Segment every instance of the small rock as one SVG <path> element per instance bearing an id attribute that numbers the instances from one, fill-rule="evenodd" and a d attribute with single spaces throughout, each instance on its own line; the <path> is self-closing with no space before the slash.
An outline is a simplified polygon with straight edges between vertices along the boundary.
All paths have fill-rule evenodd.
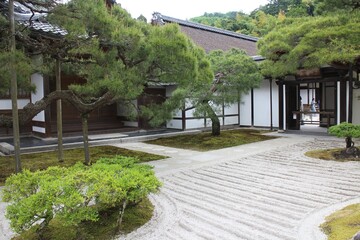
<path id="1" fill-rule="evenodd" d="M 358 232 L 353 236 L 352 240 L 360 240 L 360 231 Z"/>

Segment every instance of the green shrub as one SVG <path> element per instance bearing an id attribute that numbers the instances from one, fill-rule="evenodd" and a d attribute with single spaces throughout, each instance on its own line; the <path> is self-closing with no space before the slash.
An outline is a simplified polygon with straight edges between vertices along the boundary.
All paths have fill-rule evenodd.
<path id="1" fill-rule="evenodd" d="M 344 122 L 340 124 L 330 127 L 328 132 L 332 135 L 334 135 L 341 138 L 345 138 L 347 153 L 349 153 L 353 154 L 356 156 L 360 155 L 359 154 L 359 150 L 358 149 L 354 147 L 354 143 L 351 138 L 356 138 L 360 137 L 360 125 L 354 125 L 351 123 Z"/>
<path id="2" fill-rule="evenodd" d="M 43 171 L 32 172 L 25 170 L 21 173 L 12 176 L 7 179 L 3 193 L 3 200 L 11 203 L 7 208 L 6 217 L 10 220 L 12 229 L 19 233 L 29 229 L 33 226 L 38 224 L 38 231 L 40 236 L 42 231 L 55 216 L 64 224 L 72 225 L 76 225 L 85 220 L 97 221 L 99 213 L 102 210 L 114 207 L 120 207 L 118 222 L 119 228 L 126 207 L 129 202 L 138 202 L 145 198 L 149 193 L 157 191 L 161 185 L 159 181 L 155 176 L 150 166 L 134 164 L 137 160 L 133 158 L 119 157 L 113 158 L 104 158 L 89 167 L 79 163 L 69 168 L 55 167 L 51 167 Z"/>
<path id="3" fill-rule="evenodd" d="M 334 135 L 341 138 L 351 137 L 352 138 L 356 138 L 360 137 L 360 125 L 355 125 L 351 123 L 343 122 L 341 124 L 330 127 L 328 132 L 332 135 Z"/>

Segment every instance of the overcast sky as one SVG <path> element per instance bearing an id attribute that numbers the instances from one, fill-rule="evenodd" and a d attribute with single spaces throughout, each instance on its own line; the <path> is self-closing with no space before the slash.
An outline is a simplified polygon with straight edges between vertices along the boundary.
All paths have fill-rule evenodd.
<path id="1" fill-rule="evenodd" d="M 133 18 L 136 18 L 142 14 L 150 21 L 153 12 L 159 12 L 164 15 L 184 20 L 190 19 L 190 18 L 203 15 L 205 12 L 210 13 L 217 12 L 226 13 L 230 11 L 241 11 L 245 13 L 249 13 L 253 10 L 257 8 L 261 5 L 265 5 L 269 0 L 198 0 L 117 0 L 117 4 L 118 3 L 131 14 Z"/>

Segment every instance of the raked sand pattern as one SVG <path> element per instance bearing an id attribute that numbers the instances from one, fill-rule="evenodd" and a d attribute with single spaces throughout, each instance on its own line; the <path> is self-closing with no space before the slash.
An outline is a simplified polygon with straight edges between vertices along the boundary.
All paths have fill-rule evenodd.
<path id="1" fill-rule="evenodd" d="M 344 163 L 312 159 L 304 156 L 304 152 L 311 149 L 343 147 L 344 141 L 330 137 L 322 137 L 290 135 L 284 135 L 287 137 L 208 152 L 200 152 L 163 147 L 141 143 L 116 144 L 116 146 L 170 156 L 169 159 L 151 162 L 157 175 L 161 178 L 164 184 L 159 193 L 150 196 L 155 208 L 154 216 L 147 224 L 135 231 L 118 239 L 145 240 L 200 240 L 204 239 L 235 240 L 322 240 L 327 238 L 318 230 L 318 226 L 322 221 L 323 217 L 335 210 L 354 202 L 360 202 L 360 162 L 348 162 Z M 0 240 L 10 239 L 13 235 L 9 227 L 9 223 L 4 217 L 5 203 L 0 202 Z"/>
<path id="2" fill-rule="evenodd" d="M 231 160 L 191 169 L 178 171 L 169 175 L 163 174 L 161 178 L 164 183 L 160 193 L 150 196 L 156 208 L 154 217 L 147 225 L 121 239 L 147 240 L 151 239 L 162 240 L 200 239 L 253 240 L 266 239 L 271 240 L 324 239 L 324 235 L 318 230 L 318 223 L 314 226 L 315 234 L 307 225 L 306 219 L 315 219 L 318 211 L 338 203 L 360 197 L 360 162 L 349 162 L 345 163 L 317 160 L 306 157 L 303 153 L 311 149 L 338 147 L 344 145 L 343 141 L 325 138 L 316 140 L 313 137 L 311 141 L 305 141 L 284 147 L 278 147 L 272 150 L 244 157 L 238 156 Z"/>

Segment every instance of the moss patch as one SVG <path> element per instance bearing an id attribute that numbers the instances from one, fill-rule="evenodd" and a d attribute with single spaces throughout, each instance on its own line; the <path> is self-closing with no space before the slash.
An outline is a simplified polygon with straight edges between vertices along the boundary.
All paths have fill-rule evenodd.
<path id="1" fill-rule="evenodd" d="M 101 213 L 99 220 L 96 222 L 84 222 L 77 226 L 65 226 L 58 220 L 56 218 L 51 221 L 49 225 L 45 230 L 43 238 L 45 239 L 60 240 L 75 240 L 79 239 L 96 240 L 100 240 L 113 239 L 114 236 L 121 233 L 130 233 L 150 220 L 152 216 L 154 208 L 150 201 L 146 198 L 137 205 L 133 206 L 128 206 L 125 211 L 122 224 L 120 229 L 120 233 L 116 233 L 116 222 L 119 209 L 115 208 L 110 209 Z M 39 240 L 38 236 L 35 232 L 37 227 L 33 227 L 32 229 L 12 239 L 15 240 Z"/>
<path id="2" fill-rule="evenodd" d="M 76 162 L 83 161 L 84 157 L 84 151 L 81 147 L 81 149 L 74 149 L 64 150 L 64 162 L 59 163 L 57 159 L 57 152 L 55 151 L 39 153 L 26 154 L 22 154 L 21 157 L 22 168 L 27 169 L 34 171 L 40 169 L 45 169 L 51 166 L 61 166 L 66 167 L 74 165 Z M 96 147 L 90 147 L 90 154 L 92 162 L 96 162 L 96 160 L 102 157 L 112 157 L 116 155 L 119 155 L 138 158 L 140 162 L 145 162 L 167 158 L 163 156 L 136 151 L 120 148 L 112 146 L 98 146 Z M 13 156 L 0 156 L 0 186 L 4 185 L 6 178 L 15 172 L 14 165 L 14 160 Z"/>
<path id="3" fill-rule="evenodd" d="M 314 158 L 325 160 L 331 160 L 343 162 L 350 161 L 360 161 L 360 159 L 358 158 L 351 158 L 347 157 L 340 153 L 345 149 L 343 148 L 337 148 L 333 149 L 322 149 L 309 151 L 304 154 L 309 157 Z"/>
<path id="4" fill-rule="evenodd" d="M 326 222 L 321 225 L 321 227 L 324 232 L 328 236 L 328 240 L 336 240 L 351 239 L 360 229 L 360 204 L 355 204 L 347 207 L 332 214 L 326 218 Z"/>
<path id="5" fill-rule="evenodd" d="M 263 135 L 261 134 L 269 131 L 262 131 L 250 129 L 239 129 L 235 130 L 222 130 L 220 136 L 212 136 L 210 132 L 204 132 L 199 134 L 189 135 L 180 135 L 172 137 L 156 139 L 156 140 L 147 141 L 147 143 L 178 148 L 189 149 L 200 151 L 206 151 L 219 149 L 241 145 L 265 140 L 274 139 L 275 137 Z"/>

